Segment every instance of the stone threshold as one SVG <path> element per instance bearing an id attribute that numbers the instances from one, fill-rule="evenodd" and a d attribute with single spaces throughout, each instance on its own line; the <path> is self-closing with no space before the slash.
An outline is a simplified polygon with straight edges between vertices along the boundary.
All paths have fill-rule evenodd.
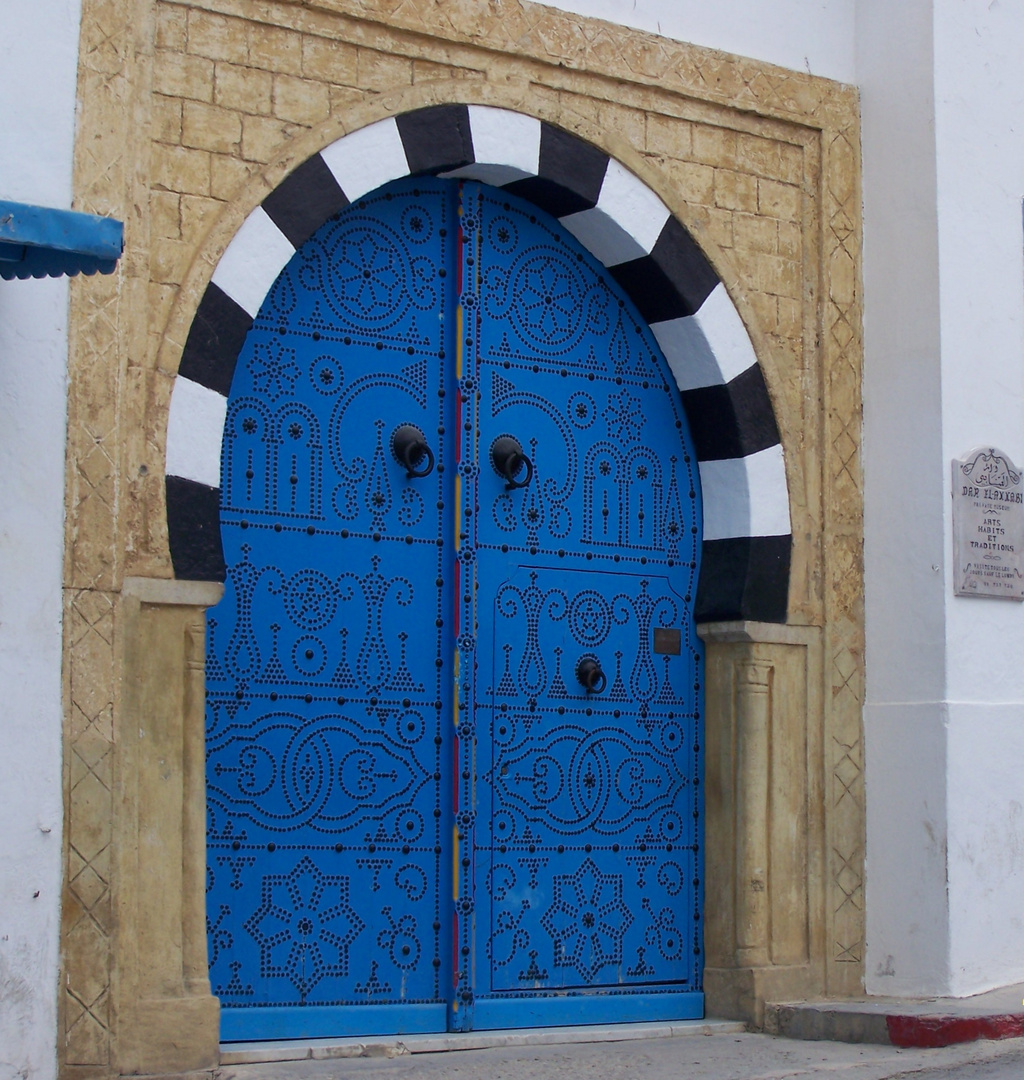
<path id="1" fill-rule="evenodd" d="M 610 1042 L 645 1039 L 738 1033 L 748 1030 L 743 1022 L 708 1019 L 682 1021 L 495 1030 L 491 1031 L 360 1037 L 352 1038 L 221 1044 L 220 1066 L 311 1060 L 374 1057 L 394 1057 L 403 1055 L 507 1047 Z"/>
<path id="2" fill-rule="evenodd" d="M 983 1039 L 1000 1039 L 1024 1037 L 1024 984 L 1016 984 L 965 998 L 936 997 L 928 998 L 882 997 L 813 1002 L 769 1003 L 765 1005 L 764 1032 L 790 1038 L 890 1045 L 901 1048 L 934 1048 Z"/>

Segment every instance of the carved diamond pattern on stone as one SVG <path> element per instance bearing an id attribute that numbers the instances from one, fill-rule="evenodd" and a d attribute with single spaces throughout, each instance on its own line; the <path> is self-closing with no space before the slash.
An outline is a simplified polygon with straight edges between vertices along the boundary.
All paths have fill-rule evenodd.
<path id="1" fill-rule="evenodd" d="M 71 764 L 71 784 L 73 789 L 83 777 L 85 772 L 91 772 L 109 791 L 111 787 L 111 760 L 112 744 L 103 734 L 93 729 L 82 732 L 73 746 Z"/>
<path id="2" fill-rule="evenodd" d="M 860 746 L 859 742 L 849 746 L 843 744 L 836 740 L 836 752 L 842 751 L 842 754 L 834 768 L 834 776 L 837 782 L 836 795 L 834 805 L 838 806 L 848 795 L 858 806 L 861 801 L 859 787 L 855 790 L 862 775 L 862 767 L 860 761 Z"/>
<path id="3" fill-rule="evenodd" d="M 66 1022 L 67 1060 L 69 1065 L 106 1065 L 108 1061 L 108 1024 L 109 997 L 105 986 L 103 990 L 95 999 L 86 1003 L 71 990 L 67 990 Z"/>
<path id="4" fill-rule="evenodd" d="M 107 935 L 93 920 L 85 918 L 77 923 L 65 938 L 67 973 L 65 1030 L 68 1044 L 67 1057 L 69 1064 L 105 1064 L 109 1058 L 106 1034 L 109 1022 L 109 957 Z"/>
<path id="5" fill-rule="evenodd" d="M 861 702 L 861 697 L 859 692 L 860 668 L 851 653 L 848 649 L 841 649 L 833 658 L 834 671 L 833 680 L 833 695 L 837 696 L 844 691 L 848 691 L 859 706 Z"/>
<path id="6" fill-rule="evenodd" d="M 829 913 L 832 962 L 856 973 L 863 954 L 863 915 L 862 892 L 863 831 L 862 764 L 860 760 L 863 637 L 862 622 L 862 483 L 860 455 L 860 304 L 858 270 L 859 253 L 856 137 L 854 128 L 838 127 L 827 141 L 825 218 L 829 224 L 825 253 L 830 281 L 824 314 L 825 336 L 826 403 L 829 482 L 826 503 L 825 534 L 834 538 L 826 566 L 825 612 L 832 693 L 827 725 L 833 744 L 831 811 L 827 818 L 829 841 Z M 838 992 L 856 992 L 849 975 L 830 975 Z"/>
<path id="7" fill-rule="evenodd" d="M 843 895 L 843 899 L 836 910 L 840 910 L 848 904 L 859 910 L 862 909 L 863 880 L 854 863 L 859 864 L 861 853 L 858 848 L 845 855 L 838 849 L 834 848 L 833 853 L 838 868 L 835 874 L 835 881 Z"/>
<path id="8" fill-rule="evenodd" d="M 838 315 L 831 324 L 830 329 L 830 333 L 833 340 L 840 351 L 846 350 L 855 339 L 856 333 L 847 317 L 843 315 Z"/>
<path id="9" fill-rule="evenodd" d="M 68 884 L 71 890 L 87 910 L 91 910 L 106 893 L 108 885 L 95 871 L 91 865 L 86 865 L 79 875 Z"/>
<path id="10" fill-rule="evenodd" d="M 862 957 L 862 941 L 856 940 L 847 945 L 843 945 L 840 941 L 836 941 L 833 959 L 836 963 L 845 963 L 860 964 Z"/>
<path id="11" fill-rule="evenodd" d="M 107 813 L 94 819 L 90 816 L 72 815 L 68 832 L 70 841 L 86 862 L 90 862 L 110 843 L 111 821 L 109 812 L 111 801 L 110 790 L 99 781 L 93 773 L 87 772 L 72 791 L 73 799 L 81 802 L 92 809 L 103 809 Z"/>
<path id="12" fill-rule="evenodd" d="M 112 644 L 113 624 L 113 606 L 109 595 L 95 590 L 82 590 L 73 595 L 72 608 L 75 614 L 81 618 L 88 629 L 83 628 L 75 634 L 74 640 L 78 641 L 89 629 L 97 632 L 108 644 Z"/>
<path id="13" fill-rule="evenodd" d="M 92 491 L 102 499 L 109 507 L 113 492 L 113 479 L 116 473 L 116 467 L 113 461 L 99 441 L 99 437 L 87 428 L 88 432 L 98 444 L 78 464 L 79 473 L 87 482 Z"/>
<path id="14" fill-rule="evenodd" d="M 859 451 L 858 443 L 851 434 L 847 426 L 844 426 L 832 440 L 832 444 L 836 451 L 842 470 L 850 475 L 850 479 L 855 480 L 849 467 Z"/>

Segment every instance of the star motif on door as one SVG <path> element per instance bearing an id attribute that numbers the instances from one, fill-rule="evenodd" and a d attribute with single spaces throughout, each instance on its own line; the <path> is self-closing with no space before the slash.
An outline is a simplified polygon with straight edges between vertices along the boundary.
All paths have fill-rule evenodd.
<path id="1" fill-rule="evenodd" d="M 318 630 L 326 626 L 334 616 L 337 609 L 337 599 L 332 580 L 325 574 L 315 569 L 303 569 L 294 574 L 286 583 L 284 595 L 285 607 L 292 620 L 303 629 Z"/>
<path id="2" fill-rule="evenodd" d="M 274 355 L 269 347 L 256 344 L 250 365 L 254 388 L 274 401 L 281 397 L 293 394 L 295 383 L 301 373 L 294 360 L 295 352 L 291 349 L 278 349 Z M 247 430 L 243 421 L 243 429 Z"/>
<path id="3" fill-rule="evenodd" d="M 287 979 L 291 982 L 303 1001 L 322 978 L 348 975 L 350 947 L 365 925 L 349 903 L 350 887 L 348 876 L 323 874 L 307 855 L 288 873 L 263 876 L 261 886 L 261 903 L 243 926 L 259 946 L 261 975 Z"/>
<path id="4" fill-rule="evenodd" d="M 572 283 L 552 260 L 540 259 L 526 270 L 520 300 L 527 325 L 532 331 L 551 332 L 560 335 L 567 334 L 576 320 Z"/>
<path id="5" fill-rule="evenodd" d="M 609 437 L 621 443 L 627 443 L 637 440 L 644 424 L 645 418 L 640 399 L 629 394 L 624 388 L 618 394 L 609 396 L 608 405 L 602 414 L 608 424 Z"/>
<path id="6" fill-rule="evenodd" d="M 587 858 L 575 873 L 553 876 L 553 902 L 540 921 L 554 941 L 554 965 L 558 967 L 574 967 L 584 981 L 591 982 L 602 966 L 622 963 L 622 939 L 634 919 L 623 899 L 623 875 L 601 873 L 592 859 Z"/>
<path id="7" fill-rule="evenodd" d="M 358 232 L 341 245 L 341 254 L 336 263 L 336 286 L 345 303 L 355 310 L 379 319 L 384 311 L 392 308 L 402 282 L 402 275 L 398 266 L 396 254 L 390 246 L 386 246 L 376 234 Z"/>

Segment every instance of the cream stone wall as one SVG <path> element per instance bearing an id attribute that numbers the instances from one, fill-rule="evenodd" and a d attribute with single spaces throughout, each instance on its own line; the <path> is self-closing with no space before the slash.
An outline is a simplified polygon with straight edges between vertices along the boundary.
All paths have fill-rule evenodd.
<path id="1" fill-rule="evenodd" d="M 344 133 L 403 110 L 452 101 L 500 105 L 542 118 L 602 147 L 653 188 L 704 247 L 748 326 L 773 399 L 784 444 L 794 535 L 789 627 L 707 626 L 708 662 L 708 1008 L 758 1020 L 765 994 L 853 993 L 861 987 L 863 954 L 862 615 L 860 423 L 861 362 L 859 141 L 856 93 L 837 84 L 513 0 L 324 0 L 293 3 L 274 0 L 84 0 L 75 207 L 125 219 L 127 247 L 118 275 L 73 283 L 65 589 L 66 809 L 67 861 L 63 933 L 62 1063 L 65 1076 L 170 1071 L 216 1062 L 215 1004 L 205 981 L 195 868 L 203 846 L 194 715 L 201 672 L 202 597 L 146 593 L 171 575 L 163 500 L 164 440 L 171 387 L 189 325 L 217 260 L 242 220 L 291 169 Z M 784 838 L 772 831 L 769 804 L 782 791 L 808 826 Z M 765 723 L 782 735 L 768 782 L 753 763 L 766 762 Z M 748 836 L 746 821 L 760 822 L 760 848 Z M 159 904 L 146 868 L 160 875 Z"/>

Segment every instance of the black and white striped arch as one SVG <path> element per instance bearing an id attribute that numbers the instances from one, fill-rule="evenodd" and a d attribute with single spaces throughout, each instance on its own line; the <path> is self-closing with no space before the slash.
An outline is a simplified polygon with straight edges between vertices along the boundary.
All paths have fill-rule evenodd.
<path id="1" fill-rule="evenodd" d="M 678 383 L 698 454 L 704 501 L 703 558 L 696 616 L 700 621 L 733 619 L 786 620 L 791 538 L 788 492 L 781 444 L 771 402 L 746 329 L 722 283 L 690 235 L 649 187 L 604 152 L 557 128 L 526 115 L 486 106 L 444 105 L 385 119 L 341 138 L 297 168 L 247 218 L 221 257 L 190 328 L 171 399 L 166 456 L 167 511 L 172 562 L 178 578 L 224 580 L 219 519 L 221 443 L 232 374 L 246 335 L 271 286 L 294 253 L 330 216 L 386 182 L 417 173 L 470 178 L 509 190 L 558 218 L 607 268 L 633 300 L 662 347 Z"/>

